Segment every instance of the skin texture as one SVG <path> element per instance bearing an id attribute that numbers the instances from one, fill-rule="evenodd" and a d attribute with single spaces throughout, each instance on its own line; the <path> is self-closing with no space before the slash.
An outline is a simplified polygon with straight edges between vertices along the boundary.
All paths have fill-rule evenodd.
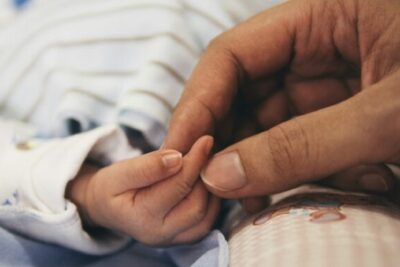
<path id="1" fill-rule="evenodd" d="M 257 212 L 268 203 L 266 196 L 305 183 L 331 177 L 323 183 L 349 190 L 362 190 L 387 193 L 393 190 L 393 174 L 383 163 L 400 164 L 400 70 L 400 34 L 400 1 L 393 0 L 294 0 L 261 13 L 215 39 L 204 54 L 188 83 L 171 121 L 170 129 L 162 150 L 101 169 L 86 166 L 78 177 L 71 182 L 66 194 L 78 207 L 87 225 L 109 228 L 127 234 L 144 243 L 152 245 L 171 245 L 195 241 L 208 232 L 218 212 L 220 202 L 206 190 L 220 197 L 242 199 L 245 207 L 252 212 Z M 236 190 L 223 190 L 214 183 L 228 179 L 226 170 L 213 166 L 218 175 L 211 184 L 209 171 L 216 158 L 230 152 L 236 153 L 243 169 L 245 184 Z M 182 163 L 171 169 L 164 169 L 160 163 L 163 154 L 172 149 L 183 152 Z M 210 149 L 209 136 L 198 139 L 207 134 L 214 134 L 218 148 L 223 150 L 214 156 L 203 171 L 203 178 L 208 189 L 197 177 L 207 162 Z M 374 175 L 368 184 L 360 181 L 367 175 Z"/>
<path id="2" fill-rule="evenodd" d="M 328 184 L 351 190 L 364 189 L 368 191 L 391 192 L 393 185 L 393 175 L 384 163 L 400 164 L 400 68 L 400 2 L 396 0 L 294 0 L 265 11 L 216 38 L 205 52 L 190 79 L 174 113 L 164 147 L 186 152 L 197 138 L 205 134 L 213 134 L 221 150 L 208 164 L 203 173 L 203 179 L 211 192 L 218 196 L 226 198 L 244 199 L 253 206 L 262 206 L 256 196 L 262 196 L 283 191 L 304 183 L 332 177 Z M 224 176 L 225 170 L 216 163 L 215 158 L 230 152 L 237 153 L 244 172 L 245 184 L 237 189 L 226 190 L 218 184 L 231 178 Z M 367 174 L 372 174 L 377 179 L 367 185 L 360 180 Z"/>
<path id="3" fill-rule="evenodd" d="M 160 150 L 132 159 L 116 163 L 108 167 L 99 169 L 88 165 L 84 166 L 77 178 L 70 183 L 67 189 L 67 197 L 76 204 L 85 224 L 90 228 L 100 227 L 126 234 L 145 244 L 155 246 L 165 246 L 193 242 L 208 233 L 219 211 L 219 200 L 207 192 L 202 182 L 198 178 L 200 170 L 207 161 L 214 140 L 209 136 L 204 136 L 198 140 L 184 157 L 178 152 L 173 150 Z M 174 165 L 169 167 L 164 164 L 164 155 L 175 155 Z"/>

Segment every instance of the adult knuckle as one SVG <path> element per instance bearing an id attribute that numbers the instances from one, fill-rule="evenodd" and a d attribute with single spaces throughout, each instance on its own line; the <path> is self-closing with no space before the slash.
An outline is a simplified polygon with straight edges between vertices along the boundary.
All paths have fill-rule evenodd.
<path id="1" fill-rule="evenodd" d="M 220 49 L 226 47 L 226 35 L 224 33 L 215 37 L 210 41 L 208 46 L 208 50 Z"/>
<path id="2" fill-rule="evenodd" d="M 294 179 L 299 178 L 299 171 L 311 162 L 310 144 L 308 135 L 299 122 L 294 118 L 290 123 L 282 124 L 277 126 L 270 130 L 266 136 L 266 142 L 273 161 L 273 167 L 276 174 L 283 179 Z"/>
<path id="3" fill-rule="evenodd" d="M 221 59 L 218 63 L 217 61 L 216 64 L 220 64 L 228 62 L 231 63 L 228 65 L 236 67 L 238 72 L 240 75 L 242 70 L 241 66 L 241 63 L 238 57 L 237 58 L 235 47 L 231 44 L 235 42 L 235 36 L 229 32 L 220 35 L 216 37 L 211 41 L 207 51 L 214 56 L 216 55 Z"/>
<path id="4" fill-rule="evenodd" d="M 293 164 L 292 156 L 289 151 L 291 146 L 285 129 L 281 126 L 276 126 L 267 133 L 266 137 L 266 141 L 267 147 L 271 155 L 271 158 L 273 162 L 273 167 L 274 171 L 278 176 L 282 178 L 286 178 L 292 176 Z"/>

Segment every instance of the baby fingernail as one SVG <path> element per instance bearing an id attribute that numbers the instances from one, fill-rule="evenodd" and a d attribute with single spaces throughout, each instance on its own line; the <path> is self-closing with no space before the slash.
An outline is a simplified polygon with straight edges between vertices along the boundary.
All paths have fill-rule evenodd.
<path id="1" fill-rule="evenodd" d="M 245 173 L 239 154 L 235 151 L 233 152 L 225 153 L 220 155 L 216 155 L 208 164 L 203 171 L 201 175 L 204 182 L 211 187 L 217 190 L 222 191 L 230 191 L 238 189 L 242 187 L 246 184 L 246 177 Z"/>
<path id="2" fill-rule="evenodd" d="M 164 153 L 162 157 L 162 161 L 165 167 L 169 168 L 173 168 L 181 164 L 182 160 L 182 155 L 180 152 L 174 151 L 169 151 Z"/>
<path id="3" fill-rule="evenodd" d="M 359 183 L 362 188 L 369 191 L 380 192 L 387 192 L 389 188 L 387 183 L 385 179 L 381 175 L 375 174 L 366 174 L 360 178 Z"/>

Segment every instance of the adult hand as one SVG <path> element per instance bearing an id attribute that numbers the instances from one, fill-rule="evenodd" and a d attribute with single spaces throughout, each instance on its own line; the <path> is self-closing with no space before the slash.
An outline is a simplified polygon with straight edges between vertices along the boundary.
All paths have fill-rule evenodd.
<path id="1" fill-rule="evenodd" d="M 392 174 L 383 163 L 400 164 L 400 52 L 400 2 L 396 0 L 336 0 L 332 1 L 314 0 L 300 0 L 289 2 L 261 13 L 215 39 L 202 57 L 191 78 L 172 118 L 165 146 L 186 152 L 197 138 L 205 134 L 228 136 L 225 145 L 246 136 L 252 136 L 228 147 L 216 155 L 204 170 L 202 176 L 210 191 L 221 197 L 240 198 L 276 193 L 305 183 L 333 175 L 335 180 L 341 182 L 345 179 L 347 187 L 361 187 L 385 191 L 389 190 Z"/>

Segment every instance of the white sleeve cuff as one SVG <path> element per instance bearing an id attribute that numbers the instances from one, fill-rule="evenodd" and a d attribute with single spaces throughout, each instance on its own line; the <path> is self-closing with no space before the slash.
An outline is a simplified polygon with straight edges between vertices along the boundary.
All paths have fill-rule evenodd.
<path id="1" fill-rule="evenodd" d="M 108 163 L 139 155 L 140 151 L 131 149 L 122 130 L 115 126 L 106 126 L 89 132 L 62 139 L 56 139 L 44 142 L 33 142 L 18 146 L 10 145 L 2 147 L 0 154 L 0 169 L 1 173 L 0 186 L 0 225 L 14 231 L 35 239 L 56 244 L 90 254 L 103 254 L 110 253 L 119 249 L 129 242 L 129 238 L 113 233 L 99 237 L 91 235 L 84 231 L 76 206 L 64 197 L 67 183 L 76 176 L 86 158 L 96 158 Z"/>

